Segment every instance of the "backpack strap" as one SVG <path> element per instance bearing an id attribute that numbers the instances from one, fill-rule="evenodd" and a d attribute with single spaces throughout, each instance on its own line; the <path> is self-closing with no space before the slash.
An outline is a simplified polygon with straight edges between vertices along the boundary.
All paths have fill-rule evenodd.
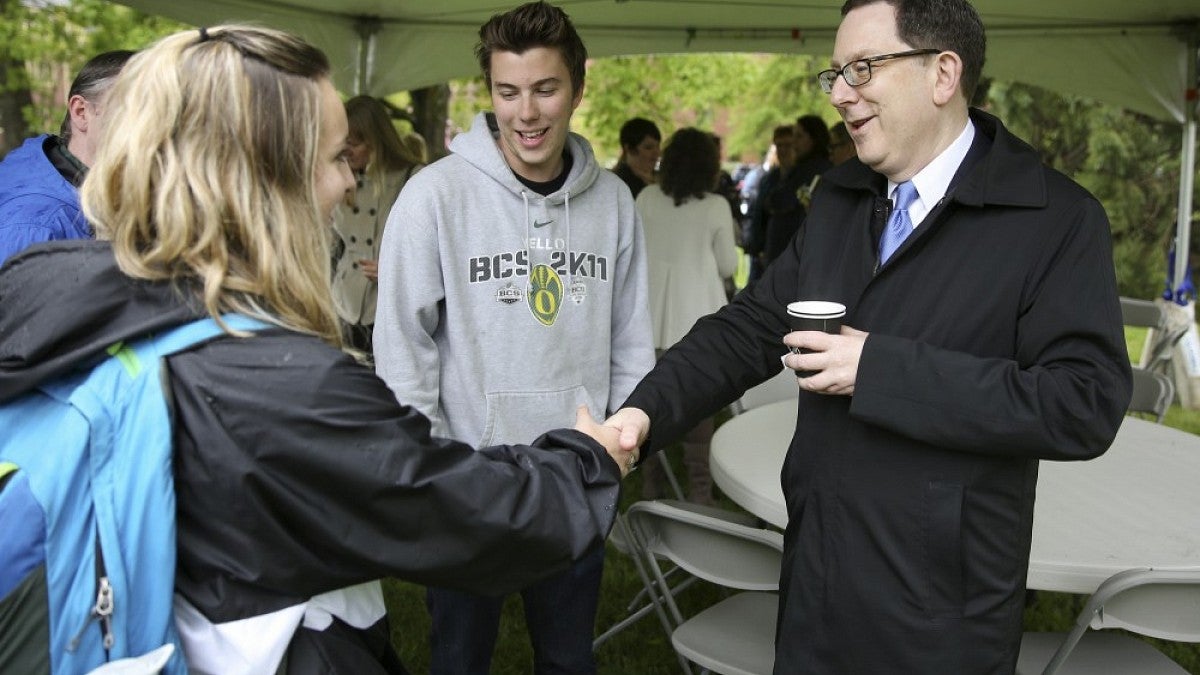
<path id="1" fill-rule="evenodd" d="M 161 335 L 149 339 L 158 350 L 161 359 L 224 333 L 224 329 L 211 317 L 205 317 L 177 327 Z M 241 331 L 253 331 L 271 328 L 273 324 L 241 314 L 230 313 L 222 315 L 222 319 L 230 329 Z M 176 417 L 176 409 L 174 397 L 170 385 L 170 373 L 164 362 L 159 371 L 159 382 L 170 425 L 174 428 Z M 115 347 L 116 351 L 110 348 L 110 353 L 129 368 L 129 364 L 121 357 L 124 352 L 119 342 Z"/>
<path id="2" fill-rule="evenodd" d="M 222 334 L 225 330 L 211 317 L 206 317 L 168 329 L 164 332 L 142 336 L 128 343 L 120 341 L 109 346 L 105 351 L 113 359 L 120 364 L 129 376 L 135 378 L 143 371 L 143 358 L 160 359 Z M 267 322 L 244 315 L 231 313 L 222 315 L 222 319 L 232 330 L 249 331 L 261 330 L 272 326 Z M 70 397 L 70 393 L 79 382 L 69 386 L 63 398 Z"/>
<path id="3" fill-rule="evenodd" d="M 160 353 L 164 356 L 186 349 L 193 345 L 221 334 L 225 331 L 212 317 L 205 317 L 174 328 L 150 339 L 156 344 Z M 272 327 L 273 324 L 241 314 L 232 313 L 223 315 L 222 319 L 230 329 L 241 331 L 256 331 Z"/>

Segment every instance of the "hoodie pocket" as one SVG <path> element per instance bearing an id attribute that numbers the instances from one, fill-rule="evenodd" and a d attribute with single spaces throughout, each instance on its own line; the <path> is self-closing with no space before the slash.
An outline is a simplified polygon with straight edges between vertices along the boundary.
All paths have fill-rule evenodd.
<path id="1" fill-rule="evenodd" d="M 487 409 L 485 425 L 480 443 L 481 447 L 499 444 L 528 444 L 547 431 L 559 428 L 574 428 L 575 410 L 578 405 L 590 403 L 587 393 L 581 384 L 560 389 L 516 392 L 492 392 L 486 394 Z M 592 414 L 597 415 L 593 408 Z"/>

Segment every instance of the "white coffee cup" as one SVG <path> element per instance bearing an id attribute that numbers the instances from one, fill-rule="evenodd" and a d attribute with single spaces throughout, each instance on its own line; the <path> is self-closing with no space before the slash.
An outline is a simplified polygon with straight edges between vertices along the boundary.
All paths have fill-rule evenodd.
<path id="1" fill-rule="evenodd" d="M 791 327 L 793 331 L 820 331 L 832 334 L 839 334 L 842 318 L 847 310 L 844 304 L 828 301 L 811 300 L 791 302 L 787 307 Z M 807 371 L 796 371 L 798 377 L 807 377 L 816 373 Z M 791 352 L 799 354 L 807 353 L 812 350 L 793 348 Z"/>
<path id="2" fill-rule="evenodd" d="M 791 302 L 787 307 L 792 330 L 814 330 L 837 335 L 840 331 L 841 321 L 847 311 L 845 305 L 836 302 L 815 300 Z"/>

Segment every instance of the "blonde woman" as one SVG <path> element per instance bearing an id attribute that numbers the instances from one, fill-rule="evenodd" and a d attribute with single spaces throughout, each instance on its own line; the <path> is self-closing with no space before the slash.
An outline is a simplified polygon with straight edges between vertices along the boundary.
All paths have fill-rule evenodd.
<path id="1" fill-rule="evenodd" d="M 355 189 L 347 195 L 346 203 L 335 213 L 334 228 L 340 240 L 333 281 L 335 307 L 343 325 L 347 341 L 369 357 L 372 351 L 371 338 L 375 315 L 377 295 L 379 244 L 389 212 L 405 183 L 423 164 L 423 159 L 415 154 L 399 135 L 384 104 L 372 96 L 355 96 L 344 104 L 349 127 L 347 160 L 356 180 Z"/>
<path id="2" fill-rule="evenodd" d="M 222 26 L 168 36 L 130 60 L 109 97 L 110 122 L 82 196 L 83 208 L 102 241 L 63 242 L 21 253 L 0 272 L 0 354 L 0 405 L 59 373 L 105 358 L 107 348 L 205 316 L 248 314 L 273 326 L 253 334 L 230 333 L 167 358 L 167 392 L 174 405 L 173 462 L 177 531 L 175 619 L 186 664 L 194 673 L 404 672 L 391 644 L 377 578 L 387 575 L 478 592 L 510 592 L 602 546 L 615 509 L 620 471 L 596 438 L 616 443 L 582 411 L 576 428 L 548 432 L 529 446 L 498 446 L 479 450 L 430 435 L 427 418 L 401 403 L 375 375 L 341 350 L 342 340 L 330 290 L 329 249 L 332 214 L 354 181 L 347 160 L 347 120 L 322 53 L 294 36 L 260 27 Z M 181 673 L 184 661 L 176 657 L 167 670 Z"/>

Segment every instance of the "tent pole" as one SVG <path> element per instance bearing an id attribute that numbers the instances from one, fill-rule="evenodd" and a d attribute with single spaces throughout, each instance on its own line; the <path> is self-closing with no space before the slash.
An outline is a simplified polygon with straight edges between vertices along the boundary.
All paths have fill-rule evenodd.
<path id="1" fill-rule="evenodd" d="M 1191 226 L 1191 217 L 1193 205 L 1194 177 L 1196 168 L 1197 110 L 1197 93 L 1200 88 L 1197 78 L 1197 65 L 1198 51 L 1197 29 L 1188 32 L 1187 41 L 1187 58 L 1186 63 L 1187 75 L 1184 102 L 1183 136 L 1182 140 L 1180 185 L 1177 215 L 1174 271 L 1174 275 L 1171 281 L 1173 294 L 1177 302 L 1187 300 L 1178 297 L 1177 293 L 1183 284 L 1187 269 L 1189 257 Z"/>
<path id="2" fill-rule="evenodd" d="M 369 92 L 369 88 L 374 76 L 376 37 L 382 27 L 382 22 L 378 17 L 362 16 L 355 21 L 354 28 L 359 37 L 354 87 L 354 95 L 365 94 Z"/>
<path id="3" fill-rule="evenodd" d="M 1197 125 L 1194 114 L 1190 114 L 1183 127 L 1183 148 L 1181 162 L 1181 176 L 1177 215 L 1174 274 L 1173 288 L 1177 291 L 1182 287 L 1187 270 L 1189 256 L 1191 225 L 1191 216 L 1193 205 L 1194 175 L 1196 168 L 1195 146 L 1197 135 Z"/>

